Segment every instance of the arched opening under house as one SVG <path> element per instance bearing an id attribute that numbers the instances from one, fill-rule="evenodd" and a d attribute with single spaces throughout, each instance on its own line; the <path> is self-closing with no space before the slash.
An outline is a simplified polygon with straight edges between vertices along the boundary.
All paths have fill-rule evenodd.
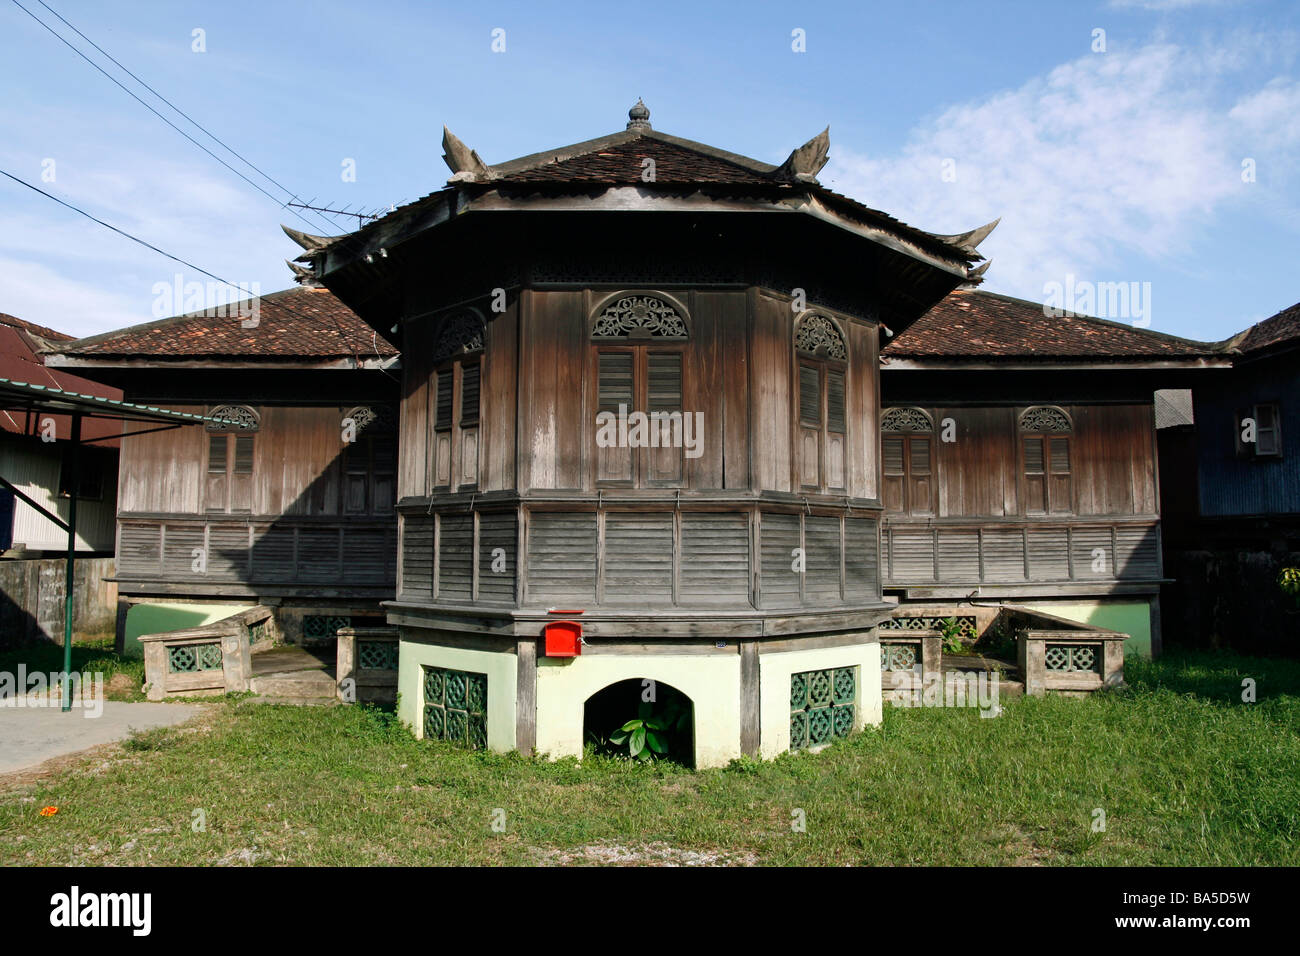
<path id="1" fill-rule="evenodd" d="M 688 767 L 695 767 L 694 705 L 689 696 L 668 684 L 648 678 L 632 678 L 611 684 L 591 695 L 584 704 L 583 739 L 599 753 L 648 760 L 669 760 Z"/>

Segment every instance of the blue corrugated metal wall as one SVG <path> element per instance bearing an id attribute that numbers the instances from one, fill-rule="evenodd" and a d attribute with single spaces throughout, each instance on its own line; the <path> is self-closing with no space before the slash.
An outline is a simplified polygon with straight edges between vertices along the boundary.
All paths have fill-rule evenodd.
<path id="1" fill-rule="evenodd" d="M 1263 365 L 1240 366 L 1228 379 L 1197 386 L 1194 391 L 1200 486 L 1200 509 L 1203 516 L 1221 516 L 1300 513 L 1300 372 L 1294 360 L 1283 359 Z M 1268 401 L 1279 403 L 1283 454 L 1280 459 L 1238 460 L 1235 448 L 1236 410 Z"/>

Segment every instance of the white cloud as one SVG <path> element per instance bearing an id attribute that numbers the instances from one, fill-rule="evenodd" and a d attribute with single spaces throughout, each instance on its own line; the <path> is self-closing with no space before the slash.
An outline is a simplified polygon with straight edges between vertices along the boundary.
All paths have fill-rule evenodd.
<path id="1" fill-rule="evenodd" d="M 829 176 L 835 188 L 922 228 L 939 233 L 956 233 L 1001 216 L 1002 224 L 980 249 L 994 261 L 988 275 L 990 287 L 1038 299 L 1046 281 L 1062 281 L 1067 273 L 1094 280 L 1142 281 L 1145 276 L 1124 274 L 1126 261 L 1174 257 L 1202 234 L 1203 227 L 1228 200 L 1241 194 L 1241 157 L 1252 126 L 1272 122 L 1296 107 L 1296 83 L 1282 82 L 1242 97 L 1235 108 L 1218 75 L 1232 57 L 1214 57 L 1159 41 L 1132 51 L 1088 54 L 1016 89 L 952 108 L 916 128 L 899 154 L 876 159 L 833 148 Z M 944 182 L 940 173 L 944 159 L 955 160 L 956 182 Z"/>

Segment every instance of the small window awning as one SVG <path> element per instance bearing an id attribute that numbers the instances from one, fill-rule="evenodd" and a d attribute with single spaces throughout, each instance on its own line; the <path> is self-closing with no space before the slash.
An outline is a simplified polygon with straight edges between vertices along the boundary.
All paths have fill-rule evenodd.
<path id="1" fill-rule="evenodd" d="M 239 424 L 221 418 L 174 411 L 162 408 L 63 390 L 58 388 L 0 378 L 0 410 L 62 414 L 79 414 L 84 417 L 178 425 L 208 423 L 233 426 Z"/>

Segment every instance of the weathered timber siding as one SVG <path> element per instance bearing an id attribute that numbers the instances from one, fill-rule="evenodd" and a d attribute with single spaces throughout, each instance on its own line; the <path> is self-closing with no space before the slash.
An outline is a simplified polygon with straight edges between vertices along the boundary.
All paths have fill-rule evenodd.
<path id="1" fill-rule="evenodd" d="M 49 640 L 62 644 L 64 625 L 65 593 L 65 563 L 62 559 L 0 560 L 0 649 L 10 649 L 35 640 Z M 74 562 L 74 637 L 111 635 L 114 627 L 117 599 L 117 586 L 106 579 L 114 576 L 114 558 L 80 558 Z"/>

